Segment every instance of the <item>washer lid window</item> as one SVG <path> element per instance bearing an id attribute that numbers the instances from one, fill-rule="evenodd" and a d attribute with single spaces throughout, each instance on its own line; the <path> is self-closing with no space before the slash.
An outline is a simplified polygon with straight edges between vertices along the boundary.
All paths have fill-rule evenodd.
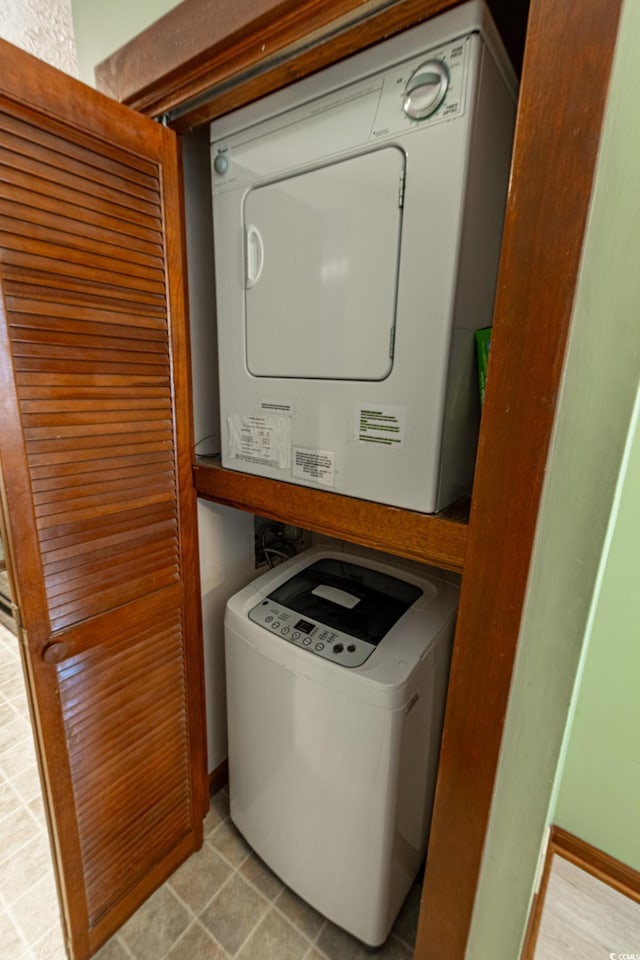
<path id="1" fill-rule="evenodd" d="M 399 261 L 405 155 L 398 147 L 387 147 L 251 189 L 244 201 L 246 350 L 248 371 L 255 376 L 382 381 L 392 370 Z"/>
<path id="2" fill-rule="evenodd" d="M 401 617 L 422 595 L 422 590 L 413 584 L 362 566 L 335 559 L 322 559 L 310 565 L 270 593 L 269 599 L 328 627 L 375 645 L 379 643 Z"/>

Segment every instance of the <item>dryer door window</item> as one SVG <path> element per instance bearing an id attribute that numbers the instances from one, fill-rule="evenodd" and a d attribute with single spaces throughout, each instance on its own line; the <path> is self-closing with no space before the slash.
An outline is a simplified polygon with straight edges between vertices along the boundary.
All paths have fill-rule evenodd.
<path id="1" fill-rule="evenodd" d="M 402 215 L 401 198 L 406 155 L 397 147 L 388 147 L 252 189 L 246 196 L 244 207 L 245 263 L 245 305 L 247 368 L 253 376 L 364 380 L 382 380 L 392 371 Z"/>

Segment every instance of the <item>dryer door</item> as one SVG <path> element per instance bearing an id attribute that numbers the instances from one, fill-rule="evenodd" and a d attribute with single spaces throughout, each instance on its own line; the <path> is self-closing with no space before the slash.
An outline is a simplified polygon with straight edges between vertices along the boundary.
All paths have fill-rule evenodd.
<path id="1" fill-rule="evenodd" d="M 398 147 L 388 147 L 251 189 L 244 203 L 246 348 L 248 370 L 255 376 L 363 380 L 382 380 L 390 373 L 392 366 L 402 213 L 401 203 L 405 156 Z"/>

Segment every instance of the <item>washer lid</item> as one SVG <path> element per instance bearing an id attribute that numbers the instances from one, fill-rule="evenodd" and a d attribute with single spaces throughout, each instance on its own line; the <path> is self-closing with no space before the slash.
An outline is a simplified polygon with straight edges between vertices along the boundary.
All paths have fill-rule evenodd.
<path id="1" fill-rule="evenodd" d="M 400 618 L 423 594 L 423 590 L 415 585 L 375 570 L 339 559 L 325 558 L 317 561 L 303 570 L 268 594 L 268 599 L 342 633 L 376 646 L 392 628 Z"/>

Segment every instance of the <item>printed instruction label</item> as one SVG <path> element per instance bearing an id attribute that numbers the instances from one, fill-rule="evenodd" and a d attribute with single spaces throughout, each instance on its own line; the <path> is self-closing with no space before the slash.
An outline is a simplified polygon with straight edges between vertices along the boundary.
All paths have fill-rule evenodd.
<path id="1" fill-rule="evenodd" d="M 355 439 L 362 443 L 372 444 L 394 448 L 400 448 L 404 445 L 406 432 L 406 408 L 402 406 L 391 405 L 361 404 L 356 411 L 356 426 Z"/>
<path id="2" fill-rule="evenodd" d="M 285 469 L 289 470 L 291 459 L 291 418 L 284 416 L 268 416 L 233 414 L 227 417 L 229 448 L 231 457 L 242 461 Z"/>
<path id="3" fill-rule="evenodd" d="M 297 479 L 310 480 L 328 486 L 334 486 L 335 480 L 335 452 L 331 451 L 293 447 L 292 476 Z"/>

